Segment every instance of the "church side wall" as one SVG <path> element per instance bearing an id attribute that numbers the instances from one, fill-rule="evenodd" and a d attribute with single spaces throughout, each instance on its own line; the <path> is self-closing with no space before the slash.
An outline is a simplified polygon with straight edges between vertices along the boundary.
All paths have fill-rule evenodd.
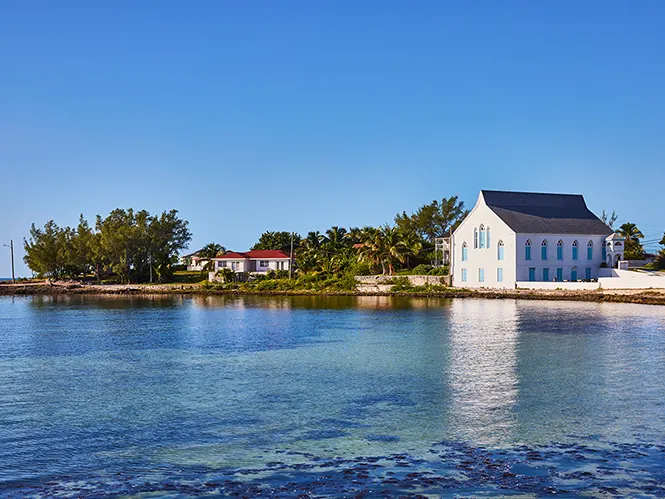
<path id="1" fill-rule="evenodd" d="M 562 269 L 563 281 L 569 281 L 573 278 L 573 270 L 577 269 L 577 280 L 587 279 L 586 269 L 591 268 L 591 279 L 598 279 L 600 266 L 603 262 L 602 255 L 602 246 L 606 236 L 541 234 L 517 234 L 516 240 L 517 252 L 516 281 L 530 281 L 529 269 L 535 269 L 535 281 L 540 282 L 544 281 L 553 282 L 557 276 L 557 269 Z M 557 260 L 557 244 L 560 239 L 563 243 L 563 260 Z M 547 260 L 542 259 L 541 247 L 543 240 L 547 241 Z M 590 240 L 593 244 L 593 257 L 590 261 L 587 257 L 587 245 Z M 526 251 L 527 241 L 531 242 L 531 260 L 526 260 Z M 577 260 L 573 260 L 573 244 L 576 240 L 578 244 Z M 544 269 L 549 269 L 548 279 L 544 279 Z"/>

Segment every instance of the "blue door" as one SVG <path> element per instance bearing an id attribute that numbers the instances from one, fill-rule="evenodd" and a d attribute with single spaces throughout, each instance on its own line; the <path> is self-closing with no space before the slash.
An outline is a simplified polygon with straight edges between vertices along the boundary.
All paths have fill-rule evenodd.
<path id="1" fill-rule="evenodd" d="M 534 268 L 529 268 L 529 281 L 534 282 L 536 279 L 536 269 Z"/>
<path id="2" fill-rule="evenodd" d="M 577 281 L 577 269 L 575 268 L 571 270 L 571 281 Z"/>
<path id="3" fill-rule="evenodd" d="M 544 268 L 543 271 L 543 280 L 544 282 L 548 282 L 549 280 L 549 268 Z"/>
<path id="4" fill-rule="evenodd" d="M 562 282 L 563 280 L 563 268 L 557 268 L 556 273 L 556 279 L 558 282 Z"/>
<path id="5" fill-rule="evenodd" d="M 592 279 L 591 278 L 591 268 L 586 268 L 585 274 L 585 278 L 588 280 Z"/>

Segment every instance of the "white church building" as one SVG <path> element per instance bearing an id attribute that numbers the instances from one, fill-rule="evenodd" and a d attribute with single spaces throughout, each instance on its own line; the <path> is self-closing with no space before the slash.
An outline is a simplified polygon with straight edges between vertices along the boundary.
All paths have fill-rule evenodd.
<path id="1" fill-rule="evenodd" d="M 513 192 L 482 190 L 474 207 L 469 214 L 453 233 L 452 256 L 452 285 L 458 287 L 514 288 L 521 282 L 565 282 L 596 281 L 603 273 L 600 267 L 614 268 L 623 257 L 623 238 L 613 234 L 612 230 L 588 209 L 582 195 Z"/>

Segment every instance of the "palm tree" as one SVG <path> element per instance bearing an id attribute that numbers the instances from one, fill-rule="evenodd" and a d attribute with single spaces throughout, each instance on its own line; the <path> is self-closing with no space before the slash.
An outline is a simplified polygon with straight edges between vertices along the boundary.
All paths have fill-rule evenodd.
<path id="1" fill-rule="evenodd" d="M 361 241 L 363 230 L 357 227 L 352 227 L 347 231 L 343 238 L 350 243 L 350 245 L 361 243 Z"/>
<path id="2" fill-rule="evenodd" d="M 639 239 L 644 238 L 643 234 L 635 224 L 627 222 L 620 226 L 618 233 L 622 236 L 626 238 L 626 241 L 630 240 L 635 243 L 639 244 Z"/>
<path id="3" fill-rule="evenodd" d="M 212 242 L 202 248 L 198 253 L 198 256 L 203 260 L 207 260 L 203 268 L 203 271 L 212 271 L 214 267 L 214 263 L 213 258 L 217 257 L 217 256 L 226 252 L 226 249 L 222 245 Z"/>
<path id="4" fill-rule="evenodd" d="M 361 241 L 362 246 L 359 250 L 358 257 L 361 261 L 364 261 L 376 268 L 380 265 L 383 274 L 394 274 L 397 263 L 404 263 L 409 250 L 402 240 L 401 234 L 397 228 L 386 225 L 377 229 L 368 227 L 364 228 L 362 232 Z"/>
<path id="5" fill-rule="evenodd" d="M 629 259 L 638 259 L 642 258 L 644 251 L 642 246 L 639 240 L 645 237 L 643 234 L 635 224 L 627 222 L 620 226 L 618 233 L 625 238 L 624 253 L 624 258 Z"/>
<path id="6" fill-rule="evenodd" d="M 409 249 L 402 239 L 400 232 L 397 228 L 386 225 L 380 230 L 381 234 L 382 245 L 381 252 L 383 261 L 388 268 L 390 274 L 393 275 L 395 272 L 395 266 L 398 262 L 403 264 L 406 260 Z"/>
<path id="7" fill-rule="evenodd" d="M 305 239 L 302 243 L 302 245 L 309 249 L 317 249 L 321 247 L 323 243 L 327 242 L 327 238 L 318 231 L 310 231 Z"/>
<path id="8" fill-rule="evenodd" d="M 334 226 L 326 231 L 326 235 L 332 249 L 337 249 L 344 245 L 346 241 L 345 238 L 347 231 L 344 227 Z"/>

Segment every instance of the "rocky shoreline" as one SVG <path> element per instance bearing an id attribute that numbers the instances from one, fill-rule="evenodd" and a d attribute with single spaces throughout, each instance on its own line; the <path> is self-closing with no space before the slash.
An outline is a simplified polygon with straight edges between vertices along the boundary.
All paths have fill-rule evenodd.
<path id="1" fill-rule="evenodd" d="M 355 291 L 315 291 L 311 290 L 265 291 L 244 291 L 215 289 L 196 284 L 158 284 L 104 285 L 61 282 L 52 283 L 40 282 L 0 284 L 0 295 L 26 296 L 35 295 L 198 295 L 239 295 L 298 296 L 398 296 L 456 298 L 514 299 L 597 302 L 628 303 L 656 305 L 665 305 L 665 289 L 631 290 L 605 290 L 583 291 L 557 290 L 495 290 L 485 289 L 475 290 L 452 288 L 427 292 L 417 291 L 382 292 L 363 293 Z"/>

